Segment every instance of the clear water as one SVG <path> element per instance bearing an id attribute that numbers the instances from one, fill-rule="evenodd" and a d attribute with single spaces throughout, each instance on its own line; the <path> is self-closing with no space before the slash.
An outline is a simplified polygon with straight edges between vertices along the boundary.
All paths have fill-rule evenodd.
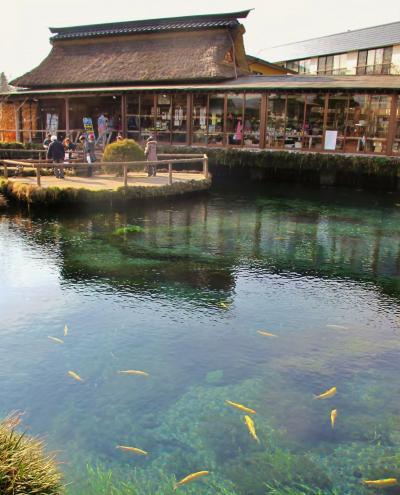
<path id="1" fill-rule="evenodd" d="M 63 463 L 69 494 L 111 493 L 105 473 L 110 471 L 117 484 L 126 479 L 142 494 L 172 493 L 173 481 L 195 471 L 209 470 L 211 474 L 182 488 L 185 493 L 251 495 L 317 493 L 357 494 L 370 493 L 361 480 L 400 477 L 400 199 L 394 195 L 375 196 L 358 191 L 308 190 L 274 186 L 261 192 L 213 192 L 207 196 L 118 211 L 58 213 L 9 211 L 2 214 L 0 224 L 0 250 L 3 259 L 0 277 L 1 336 L 0 343 L 0 415 L 16 410 L 25 411 L 24 424 L 28 433 L 42 435 Z M 227 399 L 257 410 L 254 420 L 260 444 L 251 439 L 240 411 L 224 404 Z M 148 450 L 146 457 L 115 449 L 121 444 Z M 313 396 L 336 385 L 337 395 L 327 400 L 315 400 Z M 134 225 L 142 227 L 140 233 L 116 234 L 116 228 Z M 150 376 L 123 376 L 117 371 L 129 369 L 145 370 Z M 330 410 L 339 411 L 335 428 L 331 429 Z M 70 369 L 85 379 L 81 384 L 67 375 Z M 277 337 L 262 337 L 257 330 L 273 332 Z M 49 340 L 48 335 L 64 339 L 64 345 Z M 384 492 L 400 493 L 397 487 Z M 64 324 L 70 332 L 63 338 Z"/>

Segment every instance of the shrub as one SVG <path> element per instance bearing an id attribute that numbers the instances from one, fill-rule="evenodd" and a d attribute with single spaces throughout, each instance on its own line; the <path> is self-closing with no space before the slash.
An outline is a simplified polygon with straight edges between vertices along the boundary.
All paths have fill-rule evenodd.
<path id="1" fill-rule="evenodd" d="M 64 492 L 61 482 L 61 475 L 53 458 L 45 455 L 43 451 L 43 443 L 39 440 L 27 437 L 15 431 L 16 426 L 18 426 L 20 419 L 18 415 L 13 415 L 0 423 L 0 494 L 25 495 L 35 494 L 40 495 L 59 495 Z"/>
<path id="2" fill-rule="evenodd" d="M 106 146 L 103 156 L 103 162 L 127 162 L 144 161 L 145 157 L 144 152 L 139 144 L 130 139 L 125 139 L 120 141 L 116 141 Z M 105 166 L 104 169 L 106 173 L 110 173 L 117 172 L 120 176 L 122 173 L 122 165 L 120 168 L 113 166 L 109 167 Z M 131 165 L 129 167 L 130 171 L 136 170 L 136 171 L 145 169 L 140 164 L 139 166 Z"/>

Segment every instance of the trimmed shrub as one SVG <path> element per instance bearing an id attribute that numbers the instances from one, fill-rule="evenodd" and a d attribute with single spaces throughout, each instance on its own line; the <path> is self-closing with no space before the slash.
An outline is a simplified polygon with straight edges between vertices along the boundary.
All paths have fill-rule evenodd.
<path id="1" fill-rule="evenodd" d="M 127 162 L 144 161 L 145 157 L 144 152 L 140 145 L 131 139 L 125 139 L 120 141 L 116 141 L 106 146 L 103 156 L 103 162 Z M 122 175 L 123 171 L 122 165 L 121 167 L 109 166 L 111 167 L 104 166 L 103 168 L 106 173 L 111 173 L 115 172 L 119 175 Z M 139 171 L 144 169 L 143 165 L 135 166 L 133 164 L 129 166 L 129 171 Z"/>
<path id="2" fill-rule="evenodd" d="M 56 463 L 53 457 L 46 456 L 43 451 L 43 442 L 37 439 L 29 438 L 22 434 L 15 431 L 20 421 L 20 416 L 14 415 L 0 422 L 0 494 L 27 495 L 33 494 L 42 495 L 59 495 L 64 493 L 63 487 L 61 481 L 61 476 Z"/>

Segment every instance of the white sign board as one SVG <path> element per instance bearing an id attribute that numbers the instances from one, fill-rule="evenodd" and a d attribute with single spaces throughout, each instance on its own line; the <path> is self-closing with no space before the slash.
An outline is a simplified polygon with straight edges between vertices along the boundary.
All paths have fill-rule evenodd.
<path id="1" fill-rule="evenodd" d="M 334 150 L 336 149 L 337 137 L 338 131 L 331 130 L 327 130 L 325 133 L 325 144 L 324 149 L 327 150 Z"/>

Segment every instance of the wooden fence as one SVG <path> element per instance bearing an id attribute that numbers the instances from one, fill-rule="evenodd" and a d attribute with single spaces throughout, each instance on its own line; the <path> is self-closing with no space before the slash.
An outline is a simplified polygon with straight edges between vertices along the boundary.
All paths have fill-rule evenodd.
<path id="1" fill-rule="evenodd" d="M 87 169 L 88 165 L 94 168 L 109 167 L 113 167 L 117 168 L 122 166 L 123 170 L 123 177 L 124 187 L 128 187 L 128 182 L 129 166 L 139 167 L 141 166 L 145 167 L 149 165 L 154 165 L 158 167 L 164 165 L 168 165 L 168 185 L 172 185 L 173 179 L 173 164 L 203 163 L 203 174 L 205 178 L 209 178 L 208 163 L 208 156 L 199 154 L 159 154 L 160 159 L 156 161 L 115 162 L 97 162 L 90 164 L 83 162 L 64 162 L 60 163 L 46 162 L 42 160 L 20 160 L 0 159 L 0 161 L 3 165 L 3 176 L 8 179 L 8 174 L 9 168 L 29 167 L 34 168 L 36 172 L 37 186 L 41 188 L 41 169 L 56 168 L 63 166 L 66 168 L 81 169 Z"/>

